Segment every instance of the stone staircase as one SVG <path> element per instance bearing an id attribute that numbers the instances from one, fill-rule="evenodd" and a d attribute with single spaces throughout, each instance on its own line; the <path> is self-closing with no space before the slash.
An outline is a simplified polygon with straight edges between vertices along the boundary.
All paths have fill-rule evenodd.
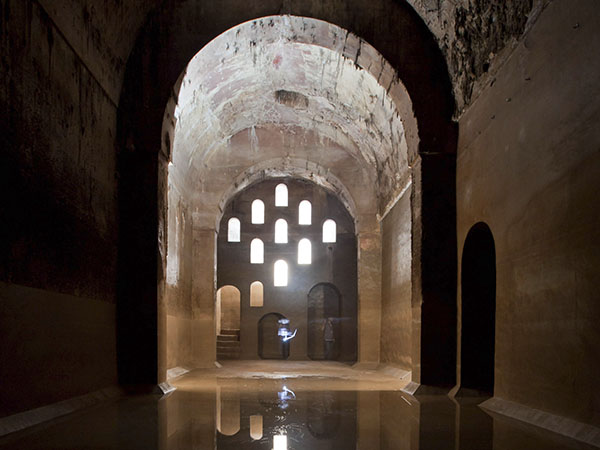
<path id="1" fill-rule="evenodd" d="M 228 360 L 239 359 L 241 351 L 240 346 L 240 330 L 226 329 L 222 329 L 221 334 L 217 335 L 217 360 Z"/>

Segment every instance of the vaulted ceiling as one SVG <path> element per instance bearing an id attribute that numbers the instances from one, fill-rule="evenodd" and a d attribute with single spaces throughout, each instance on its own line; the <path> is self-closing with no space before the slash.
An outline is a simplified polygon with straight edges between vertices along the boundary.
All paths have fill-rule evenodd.
<path id="1" fill-rule="evenodd" d="M 179 83 L 178 95 L 165 114 L 175 116 L 176 125 L 173 134 L 173 163 L 180 176 L 200 182 L 201 188 L 190 187 L 198 193 L 205 215 L 214 209 L 216 199 L 222 196 L 234 178 L 240 186 L 258 170 L 285 173 L 311 179 L 335 191 L 358 211 L 376 213 L 379 196 L 391 197 L 405 187 L 409 179 L 408 143 L 404 133 L 406 127 L 416 136 L 416 123 L 408 94 L 391 67 L 370 45 L 337 26 L 319 20 L 290 16 L 272 16 L 242 24 L 227 31 L 208 44 L 192 59 Z"/>

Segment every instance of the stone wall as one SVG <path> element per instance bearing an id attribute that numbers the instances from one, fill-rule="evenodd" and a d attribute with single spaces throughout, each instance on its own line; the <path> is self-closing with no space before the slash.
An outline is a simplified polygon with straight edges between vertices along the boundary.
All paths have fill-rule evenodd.
<path id="1" fill-rule="evenodd" d="M 600 168 L 600 89 L 599 80 L 600 21 L 597 2 L 589 0 L 551 2 L 496 76 L 496 82 L 487 88 L 461 118 L 457 175 L 457 205 L 459 262 L 467 233 L 476 222 L 484 221 L 492 231 L 496 247 L 497 293 L 495 375 L 495 396 L 589 423 L 600 424 L 600 394 L 596 384 L 600 377 L 600 336 L 596 322 L 600 314 L 597 273 L 600 262 L 600 218 L 597 199 Z"/>
<path id="2" fill-rule="evenodd" d="M 39 2 L 5 0 L 0 5 L 1 34 L 0 39 L 0 176 L 3 195 L 0 220 L 0 276 L 2 297 L 0 315 L 0 375 L 4 387 L 0 395 L 0 415 L 7 415 L 114 385 L 117 381 L 115 326 L 117 233 L 116 173 L 115 166 L 116 104 L 106 84 L 101 83 Z"/>
<path id="3" fill-rule="evenodd" d="M 290 319 L 292 329 L 298 329 L 298 335 L 291 341 L 290 359 L 308 360 L 307 296 L 312 287 L 320 283 L 332 283 L 341 295 L 340 319 L 335 325 L 340 346 L 339 360 L 352 361 L 357 360 L 357 262 L 356 239 L 353 220 L 341 203 L 331 194 L 310 182 L 286 178 L 270 180 L 255 184 L 231 199 L 224 212 L 219 231 L 217 261 L 217 286 L 231 285 L 237 287 L 241 293 L 241 339 L 242 359 L 257 359 L 258 339 L 257 325 L 261 317 L 268 313 L 279 313 Z M 273 265 L 277 259 L 284 259 L 288 264 L 288 286 L 275 288 L 273 281 Z M 298 265 L 298 243 L 301 238 L 309 238 L 312 244 L 312 263 L 308 265 Z M 256 198 L 265 202 L 265 224 L 259 225 L 250 223 L 251 202 Z M 335 219 L 337 226 L 337 242 L 328 244 L 322 242 L 322 223 L 327 218 Z M 264 303 L 262 307 L 250 307 L 250 283 L 260 280 L 264 286 Z M 259 237 L 264 243 L 264 264 L 250 264 L 250 241 Z M 312 225 L 298 225 L 298 205 L 304 198 L 312 202 Z M 242 232 L 241 242 L 227 242 L 227 223 L 232 216 L 240 219 Z M 282 217 L 288 222 L 288 244 L 274 243 L 274 222 Z M 274 207 L 275 186 L 283 181 L 288 186 L 289 198 L 288 207 Z"/>
<path id="4" fill-rule="evenodd" d="M 408 189 L 382 221 L 382 302 L 381 325 L 381 362 L 397 365 L 408 372 L 412 369 L 412 324 L 411 247 L 412 235 L 410 189 Z"/>
<path id="5" fill-rule="evenodd" d="M 457 1 L 443 0 L 406 0 L 415 8 L 437 40 L 440 48 L 444 54 L 452 82 L 459 116 L 477 95 L 484 81 L 489 80 L 488 73 L 494 72 L 505 58 L 500 55 L 506 47 L 509 54 L 526 28 L 528 21 L 533 21 L 548 0 L 461 0 Z"/>

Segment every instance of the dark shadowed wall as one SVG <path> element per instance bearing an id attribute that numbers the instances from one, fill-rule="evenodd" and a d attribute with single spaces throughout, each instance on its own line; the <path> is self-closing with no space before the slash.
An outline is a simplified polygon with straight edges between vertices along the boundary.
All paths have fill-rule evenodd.
<path id="1" fill-rule="evenodd" d="M 600 176 L 600 87 L 599 80 L 600 20 L 597 1 L 552 1 L 488 87 L 461 118 L 457 178 L 458 246 L 461 260 L 468 231 L 478 222 L 484 221 L 492 232 L 496 247 L 496 301 L 495 396 L 600 426 L 600 357 L 598 270 L 600 263 L 600 215 L 598 211 L 598 192 Z"/>

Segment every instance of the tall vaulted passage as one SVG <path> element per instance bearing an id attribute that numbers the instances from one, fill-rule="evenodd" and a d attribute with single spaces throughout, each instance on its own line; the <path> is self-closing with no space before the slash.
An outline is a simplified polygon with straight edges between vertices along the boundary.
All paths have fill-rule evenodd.
<path id="1" fill-rule="evenodd" d="M 188 61 L 171 61 L 167 67 L 182 67 L 166 97 L 152 96 L 167 101 L 160 121 L 149 122 L 160 129 L 160 152 L 152 166 L 159 172 L 155 187 L 159 204 L 145 203 L 157 213 L 159 242 L 169 242 L 160 246 L 158 256 L 163 272 L 172 274 L 167 281 L 159 272 L 157 299 L 158 349 L 136 368 L 127 369 L 128 346 L 145 333 L 134 334 L 127 315 L 136 308 L 154 308 L 138 296 L 145 288 L 128 293 L 129 311 L 121 315 L 121 374 L 125 377 L 141 375 L 140 368 L 156 366 L 156 380 L 163 380 L 167 369 L 182 365 L 209 366 L 217 358 L 214 325 L 216 267 L 219 267 L 216 238 L 225 208 L 239 192 L 267 178 L 306 180 L 333 194 L 353 218 L 356 243 L 356 317 L 343 325 L 356 327 L 349 338 L 340 339 L 333 354 L 362 362 L 381 361 L 403 365 L 417 383 L 450 386 L 454 385 L 456 309 L 452 271 L 433 270 L 436 265 L 454 266 L 454 128 L 447 114 L 452 103 L 438 84 L 425 94 L 415 74 L 401 63 L 410 56 L 401 48 L 381 43 L 390 61 L 360 36 L 328 21 L 290 15 L 268 16 L 243 22 L 208 41 L 201 35 L 185 43 L 192 56 Z M 413 289 L 402 291 L 403 324 L 398 324 L 411 341 L 404 341 L 402 354 L 381 353 L 381 328 L 390 317 L 381 317 L 382 278 L 378 275 L 382 262 L 381 230 L 399 225 L 386 219 L 390 215 L 402 217 L 403 251 L 407 259 L 399 276 L 413 279 Z M 313 240 L 294 241 L 296 255 L 285 260 L 291 278 L 290 261 L 308 267 L 318 246 L 324 221 L 292 216 L 284 217 L 286 224 L 313 227 L 318 231 Z M 145 163 L 136 159 L 153 160 L 149 153 L 139 153 L 144 143 L 131 144 L 141 123 L 127 118 L 120 128 L 126 145 L 139 149 L 124 154 L 121 167 L 125 177 L 140 175 Z M 126 84 L 124 103 L 129 116 L 139 106 L 140 83 Z M 122 184 L 122 206 L 135 199 L 140 208 L 140 182 L 134 185 Z M 241 220 L 241 248 L 251 248 L 243 237 L 256 232 L 254 220 Z M 395 11 L 408 19 L 406 31 L 426 32 L 402 6 Z M 250 283 L 260 278 L 252 276 L 241 285 L 242 328 Z M 129 73 L 154 69 L 146 59 L 131 59 Z M 439 64 L 437 52 L 428 49 L 422 63 L 429 67 Z M 270 244 L 263 236 L 264 258 L 254 266 L 273 264 L 268 255 Z M 165 49 L 149 47 L 160 59 L 173 57 Z M 264 305 L 268 304 L 271 280 L 261 280 L 265 288 Z M 138 259 L 146 242 L 138 237 L 135 252 Z M 172 223 L 185 228 L 173 239 Z M 445 320 L 446 326 L 430 323 L 428 317 Z M 240 335 L 241 354 L 245 354 L 243 329 Z M 301 328 L 299 337 L 306 346 L 306 330 Z M 310 285 L 330 280 L 326 273 Z M 121 255 L 124 263 L 130 253 L 125 248 Z M 300 303 L 306 308 L 307 288 Z M 120 284 L 126 290 L 133 288 L 130 282 Z M 424 249 L 435 248 L 435 257 Z M 323 272 L 340 270 L 334 265 Z M 129 265 L 123 264 L 123 277 Z M 430 100 L 437 97 L 437 108 Z"/>
<path id="2" fill-rule="evenodd" d="M 432 446 L 521 447 L 501 418 L 483 413 L 485 408 L 600 446 L 600 338 L 597 272 L 600 265 L 600 220 L 597 191 L 600 168 L 600 17 L 597 0 L 218 0 L 0 0 L 0 222 L 0 435 L 121 393 L 124 386 L 156 392 L 198 383 L 198 374 L 222 374 L 245 367 L 265 378 L 298 371 L 373 379 L 372 369 L 387 377 L 386 389 L 404 389 L 399 395 L 302 393 L 291 383 L 258 398 L 234 393 L 241 383 L 229 380 L 204 397 L 192 395 L 209 418 L 186 415 L 199 410 L 176 392 L 144 413 L 127 413 L 126 401 L 112 403 L 121 419 L 149 425 L 133 445 L 144 449 L 183 444 L 189 435 L 196 446 L 212 448 L 215 443 L 239 448 L 240 436 L 284 446 L 286 437 L 269 411 L 282 408 L 311 416 L 287 437 L 290 448 L 301 435 L 306 447 L 370 448 Z M 91 422 L 74 418 L 8 439 L 16 448 L 117 446 L 135 428 L 104 419 L 95 430 L 103 444 L 72 426 Z M 405 395 L 434 395 L 433 402 L 414 402 Z M 206 428 L 205 438 L 197 440 L 196 425 Z"/>

